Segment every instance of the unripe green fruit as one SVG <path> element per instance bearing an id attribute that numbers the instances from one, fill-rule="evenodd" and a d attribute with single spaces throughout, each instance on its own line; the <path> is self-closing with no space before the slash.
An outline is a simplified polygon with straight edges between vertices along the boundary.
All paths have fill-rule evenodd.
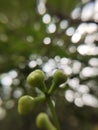
<path id="1" fill-rule="evenodd" d="M 30 96 L 26 95 L 27 96 L 23 96 L 19 99 L 18 104 L 18 110 L 19 114 L 25 115 L 31 112 L 33 109 L 35 105 L 34 98 Z"/>
<path id="2" fill-rule="evenodd" d="M 46 89 L 44 83 L 45 77 L 44 73 L 40 70 L 36 70 L 32 72 L 28 75 L 27 79 L 27 83 L 33 87 L 36 87 L 43 91 L 47 90 Z"/>
<path id="3" fill-rule="evenodd" d="M 53 80 L 52 85 L 49 91 L 49 93 L 52 93 L 56 88 L 67 80 L 67 76 L 60 70 L 58 70 L 54 73 L 53 78 Z"/>
<path id="4" fill-rule="evenodd" d="M 41 112 L 43 113 L 41 113 L 37 116 L 36 123 L 37 127 L 45 130 L 57 130 L 50 121 L 47 115 L 48 114 Z"/>
<path id="5" fill-rule="evenodd" d="M 67 76 L 60 70 L 58 70 L 54 73 L 53 77 L 54 81 L 58 86 L 63 83 L 67 80 Z"/>

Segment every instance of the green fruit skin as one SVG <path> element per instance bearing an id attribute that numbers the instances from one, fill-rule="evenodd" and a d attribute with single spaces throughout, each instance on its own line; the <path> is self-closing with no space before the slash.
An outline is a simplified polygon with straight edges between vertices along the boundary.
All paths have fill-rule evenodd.
<path id="1" fill-rule="evenodd" d="M 46 113 L 43 112 L 41 113 L 37 116 L 36 123 L 37 127 L 45 130 L 57 130 L 50 121 Z"/>
<path id="2" fill-rule="evenodd" d="M 36 87 L 43 91 L 45 91 L 45 89 L 46 89 L 44 84 L 45 76 L 43 72 L 40 70 L 38 69 L 34 71 L 29 74 L 27 78 L 27 83 L 33 87 Z"/>
<path id="3" fill-rule="evenodd" d="M 23 96 L 19 99 L 18 104 L 18 110 L 19 114 L 24 115 L 25 115 L 31 112 L 33 109 L 35 105 L 34 98 L 28 95 L 24 95 L 26 96 Z"/>
<path id="4" fill-rule="evenodd" d="M 61 70 L 57 70 L 54 74 L 53 76 L 53 80 L 52 85 L 50 88 L 49 93 L 52 93 L 58 86 L 67 81 L 67 77 Z"/>
<path id="5" fill-rule="evenodd" d="M 59 85 L 58 86 L 63 83 L 67 80 L 67 76 L 60 70 L 58 70 L 54 73 L 53 77 L 55 84 Z"/>

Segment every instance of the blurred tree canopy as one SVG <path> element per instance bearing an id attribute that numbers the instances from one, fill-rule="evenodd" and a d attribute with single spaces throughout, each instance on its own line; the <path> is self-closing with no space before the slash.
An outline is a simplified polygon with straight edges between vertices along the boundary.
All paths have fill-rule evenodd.
<path id="1" fill-rule="evenodd" d="M 52 77 L 53 72 L 57 69 L 62 69 L 68 77 L 67 85 L 63 88 L 60 89 L 59 94 L 57 92 L 54 99 L 56 103 L 56 109 L 62 130 L 98 130 L 98 0 L 60 0 L 20 0 L 0 0 L 0 130 L 37 130 L 35 123 L 35 117 L 39 111 L 43 111 L 48 112 L 47 107 L 40 107 L 40 110 L 37 108 L 32 114 L 25 117 L 20 116 L 17 111 L 17 101 L 19 97 L 25 94 L 36 95 L 36 93 L 30 90 L 29 86 L 26 83 L 26 76 L 32 71 L 39 68 L 43 70 L 47 76 L 46 79 L 47 86 L 51 83 Z"/>

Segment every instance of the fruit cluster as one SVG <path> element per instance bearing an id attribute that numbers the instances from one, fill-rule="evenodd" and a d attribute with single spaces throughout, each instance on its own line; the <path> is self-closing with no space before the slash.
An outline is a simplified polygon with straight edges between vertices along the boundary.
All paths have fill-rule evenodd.
<path id="1" fill-rule="evenodd" d="M 32 111 L 38 103 L 43 102 L 41 101 L 46 101 L 48 104 L 51 110 L 52 114 L 54 114 L 55 118 L 55 126 L 56 124 L 58 128 L 57 129 L 53 126 L 48 117 L 47 114 L 43 113 L 43 112 L 38 115 L 36 119 L 36 124 L 38 128 L 42 128 L 46 130 L 55 130 L 59 129 L 58 123 L 56 118 L 55 113 L 53 109 L 53 105 L 51 101 L 51 98 L 50 98 L 53 94 L 54 92 L 58 87 L 60 85 L 65 82 L 66 82 L 67 78 L 67 76 L 60 70 L 58 70 L 54 73 L 53 78 L 52 84 L 49 89 L 47 87 L 45 83 L 45 75 L 42 70 L 37 69 L 39 70 L 36 70 L 30 73 L 27 78 L 27 83 L 32 87 L 37 88 L 41 91 L 41 95 L 37 97 L 34 97 L 27 95 L 20 97 L 19 101 L 18 102 L 18 112 L 23 115 L 25 115 L 31 112 L 32 112 Z"/>

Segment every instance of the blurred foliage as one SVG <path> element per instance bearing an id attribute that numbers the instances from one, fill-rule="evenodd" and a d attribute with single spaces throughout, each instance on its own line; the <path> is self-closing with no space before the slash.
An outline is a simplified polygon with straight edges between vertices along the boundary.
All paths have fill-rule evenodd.
<path id="1" fill-rule="evenodd" d="M 62 130 L 98 130 L 98 17 L 98 0 L 80 0 L 61 0 L 63 1 L 55 0 L 20 0 L 0 0 L 0 130 L 8 130 L 12 129 L 15 130 L 37 130 L 35 123 L 35 117 L 39 111 L 44 111 L 48 113 L 47 107 L 42 108 L 38 109 L 40 106 L 31 114 L 25 117 L 21 117 L 17 112 L 17 101 L 19 97 L 27 93 L 31 95 L 37 95 L 34 91 L 29 88 L 25 81 L 27 75 L 32 71 L 39 68 L 43 70 L 47 74 L 46 81 L 48 87 L 52 80 L 52 76 L 53 72 L 57 69 L 62 69 L 68 76 L 68 81 L 67 85 L 59 90 L 59 94 L 55 93 L 57 98 L 55 98 L 57 115 L 58 115 Z"/>

